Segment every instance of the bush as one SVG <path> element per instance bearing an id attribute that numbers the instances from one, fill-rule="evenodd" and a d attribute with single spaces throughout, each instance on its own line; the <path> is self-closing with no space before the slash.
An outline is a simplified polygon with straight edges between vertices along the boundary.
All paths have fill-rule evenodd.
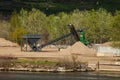
<path id="1" fill-rule="evenodd" d="M 21 38 L 22 35 L 27 33 L 25 29 L 22 27 L 18 27 L 16 28 L 15 28 L 13 32 L 10 32 L 10 36 L 11 40 L 16 42 L 20 44 Z"/>

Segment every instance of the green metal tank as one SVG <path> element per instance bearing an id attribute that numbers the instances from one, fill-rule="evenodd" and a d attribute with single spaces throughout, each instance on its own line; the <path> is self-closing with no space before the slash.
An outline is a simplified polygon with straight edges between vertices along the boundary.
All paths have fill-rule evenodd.
<path id="1" fill-rule="evenodd" d="M 86 41 L 85 37 L 85 33 L 82 29 L 80 33 L 80 37 L 79 37 L 81 42 L 85 45 L 88 45 L 89 43 L 90 42 Z"/>

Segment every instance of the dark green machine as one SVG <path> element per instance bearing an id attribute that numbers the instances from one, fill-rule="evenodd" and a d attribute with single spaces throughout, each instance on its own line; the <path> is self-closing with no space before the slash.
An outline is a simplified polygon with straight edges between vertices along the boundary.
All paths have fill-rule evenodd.
<path id="1" fill-rule="evenodd" d="M 85 37 L 85 33 L 83 29 L 80 29 L 80 37 L 79 37 L 81 42 L 85 45 L 86 45 L 86 46 L 90 44 L 88 43 L 90 42 L 86 41 Z"/>

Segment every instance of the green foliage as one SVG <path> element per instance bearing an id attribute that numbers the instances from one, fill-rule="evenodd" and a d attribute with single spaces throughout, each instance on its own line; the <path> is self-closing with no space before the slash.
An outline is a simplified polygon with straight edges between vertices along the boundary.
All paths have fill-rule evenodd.
<path id="1" fill-rule="evenodd" d="M 31 13 L 30 11 L 28 17 L 27 18 L 27 22 L 26 20 L 27 25 L 23 27 L 25 27 L 25 30 L 26 28 L 28 32 L 31 33 L 35 34 L 36 33 L 43 33 L 46 29 L 46 15 L 38 10 L 34 9 L 32 9 Z"/>
<path id="2" fill-rule="evenodd" d="M 9 31 L 8 27 L 9 29 L 9 22 L 0 20 L 0 37 L 8 38 L 9 34 L 9 32 L 7 31 Z"/>
<path id="3" fill-rule="evenodd" d="M 10 25 L 10 31 L 15 31 L 13 30 L 17 27 L 20 27 L 21 26 L 19 20 L 19 16 L 15 10 L 12 14 L 11 18 L 10 19 L 10 23 L 11 27 Z"/>
<path id="4" fill-rule="evenodd" d="M 20 44 L 21 37 L 22 35 L 27 33 L 25 29 L 22 27 L 16 27 L 13 32 L 10 33 L 10 36 L 11 40 L 12 40 Z"/>
<path id="5" fill-rule="evenodd" d="M 19 17 L 21 25 L 27 32 L 27 33 L 32 34 L 42 34 L 43 37 L 41 38 L 46 42 L 48 40 L 48 36 L 49 34 L 48 30 L 49 30 L 47 26 L 47 18 L 45 14 L 38 10 L 33 8 L 32 11 L 29 12 L 23 9 L 20 11 Z"/>
<path id="6" fill-rule="evenodd" d="M 17 11 L 13 12 L 12 16 L 10 20 L 10 24 L 9 33 L 10 35 L 9 36 L 10 40 L 14 41 L 18 43 L 20 43 L 21 38 L 22 34 L 23 34 L 27 33 L 25 29 L 22 27 L 21 28 L 21 23 L 20 22 L 19 15 L 15 12 Z"/>
<path id="7" fill-rule="evenodd" d="M 23 64 L 27 63 L 30 64 L 43 65 L 55 65 L 59 62 L 45 60 L 41 60 L 37 59 L 38 60 L 24 58 L 19 58 L 15 61 L 18 63 L 22 63 Z"/>
<path id="8" fill-rule="evenodd" d="M 96 11 L 94 10 L 87 11 L 83 11 L 75 10 L 72 14 L 72 23 L 78 28 L 84 28 L 86 31 L 86 38 L 90 41 L 96 43 L 101 43 L 108 40 L 109 39 L 108 32 L 110 28 L 109 28 L 111 23 L 112 17 L 113 16 L 104 9 L 100 9 Z"/>
<path id="9" fill-rule="evenodd" d="M 28 33 L 31 34 L 40 34 L 40 33 L 44 35 L 44 34 L 48 32 L 47 31 L 46 27 L 47 29 L 46 24 L 46 15 L 38 10 L 34 9 L 31 10 L 33 11 L 28 12 L 25 10 L 23 8 L 19 14 L 15 12 L 13 13 L 10 21 L 11 26 L 10 29 L 10 36 L 11 40 L 18 42 L 20 42 L 20 39 L 22 38 L 20 38 L 22 34 Z"/>
<path id="10" fill-rule="evenodd" d="M 111 38 L 113 42 L 114 40 L 114 42 L 113 46 L 118 47 L 120 48 L 120 11 L 117 11 L 115 17 L 114 15 L 114 19 L 112 25 L 112 29 L 110 35 L 111 33 Z M 117 43 L 116 44 L 116 42 L 117 42 Z"/>
<path id="11" fill-rule="evenodd" d="M 68 15 L 63 12 L 57 15 L 58 16 L 52 15 L 51 14 L 48 18 L 48 25 L 49 27 L 47 28 L 50 28 L 49 31 L 51 37 L 52 35 L 52 39 L 63 35 L 69 32 L 68 31 L 67 25 L 69 24 L 69 19 L 70 21 L 69 15 Z"/>
<path id="12" fill-rule="evenodd" d="M 68 14 L 69 13 L 62 12 L 56 15 L 54 14 L 47 16 L 42 12 L 36 9 L 32 9 L 31 11 L 28 11 L 24 9 L 21 10 L 20 13 L 18 13 L 14 12 L 11 17 L 10 22 L 11 25 L 9 29 L 11 39 L 17 42 L 19 42 L 20 38 L 21 35 L 26 33 L 37 34 L 42 34 L 43 36 L 43 40 L 45 41 L 49 40 L 54 39 L 63 35 L 69 33 L 69 28 L 68 30 L 67 25 L 71 23 L 72 24 L 74 25 L 76 29 L 78 29 L 82 28 L 85 30 L 86 34 L 86 39 L 91 42 L 94 43 L 101 43 L 112 40 L 120 41 L 120 37 L 118 36 L 120 31 L 119 32 L 120 26 L 119 24 L 120 18 L 119 10 L 114 17 L 110 12 L 102 8 L 101 8 L 97 10 L 95 10 L 93 9 L 88 11 L 88 10 L 83 11 L 75 10 L 72 12 Z M 62 43 L 64 43 L 72 41 L 70 38 L 69 39 L 63 40 Z M 112 29 L 113 31 L 111 31 Z M 114 33 L 112 32 L 114 31 Z"/>
<path id="13" fill-rule="evenodd" d="M 70 12 L 74 10 L 74 9 L 85 10 L 96 9 L 103 8 L 113 13 L 117 10 L 120 10 L 120 0 L 6 0 L 8 1 L 4 0 L 0 0 L 0 4 L 1 8 L 0 6 L 1 13 L 5 13 L 5 15 L 8 14 L 10 15 L 13 11 L 13 10 L 17 10 L 19 12 L 21 9 L 22 8 L 26 9 L 30 11 L 31 11 L 32 8 L 36 8 L 40 10 L 48 15 L 54 14 L 58 13 L 62 11 L 66 12 Z"/>
<path id="14" fill-rule="evenodd" d="M 49 33 L 49 39 L 53 39 L 52 40 L 59 37 L 64 35 L 68 33 L 69 33 L 69 29 L 68 29 L 67 25 L 70 24 L 70 19 L 71 21 L 70 16 L 70 15 L 63 12 L 62 12 L 57 15 L 51 15 L 47 17 L 48 22 L 47 20 L 48 27 L 49 31 L 48 29 Z M 57 43 L 62 44 L 63 44 L 67 42 L 69 42 L 70 38 L 68 41 L 68 39 L 64 39 L 62 40 Z"/>

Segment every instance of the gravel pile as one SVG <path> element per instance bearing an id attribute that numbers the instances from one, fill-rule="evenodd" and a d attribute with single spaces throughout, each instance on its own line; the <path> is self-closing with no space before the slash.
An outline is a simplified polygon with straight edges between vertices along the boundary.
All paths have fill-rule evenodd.
<path id="1" fill-rule="evenodd" d="M 17 47 L 19 45 L 17 44 L 12 42 L 3 38 L 0 38 L 0 47 Z"/>
<path id="2" fill-rule="evenodd" d="M 64 53 L 69 54 L 75 54 L 82 55 L 95 56 L 96 52 L 92 49 L 89 48 L 79 41 L 80 42 L 77 42 L 71 46 L 64 50 L 63 51 Z"/>

